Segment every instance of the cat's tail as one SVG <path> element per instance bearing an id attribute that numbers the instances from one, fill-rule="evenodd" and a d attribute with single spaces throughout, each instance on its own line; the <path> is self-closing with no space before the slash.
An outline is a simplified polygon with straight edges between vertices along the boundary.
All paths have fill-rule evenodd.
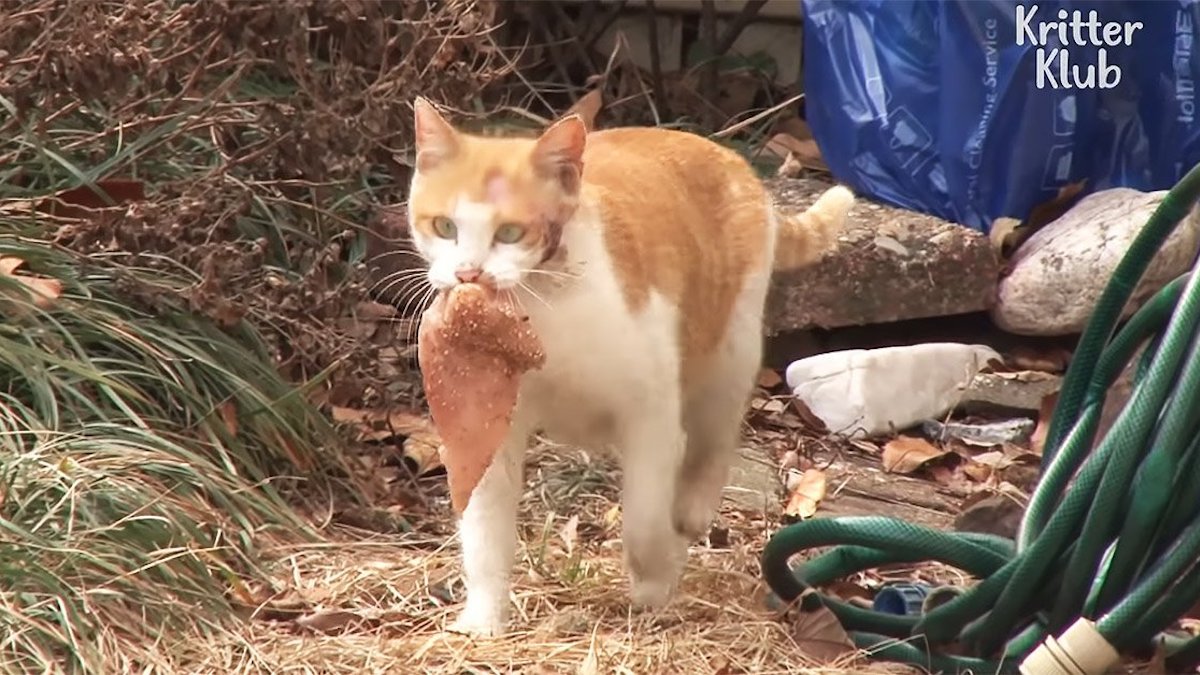
<path id="1" fill-rule="evenodd" d="M 812 206 L 800 214 L 789 216 L 780 213 L 774 264 L 775 269 L 784 270 L 800 268 L 815 262 L 826 252 L 834 247 L 856 198 L 851 189 L 837 184 L 823 193 Z"/>

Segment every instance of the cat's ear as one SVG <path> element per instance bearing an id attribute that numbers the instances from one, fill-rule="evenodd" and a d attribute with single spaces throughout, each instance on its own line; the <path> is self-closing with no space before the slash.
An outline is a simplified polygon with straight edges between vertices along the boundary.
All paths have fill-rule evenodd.
<path id="1" fill-rule="evenodd" d="M 552 124 L 539 138 L 534 149 L 532 159 L 536 169 L 546 175 L 556 177 L 568 192 L 574 192 L 578 190 L 583 168 L 583 156 L 586 145 L 587 127 L 581 117 L 573 113 Z"/>
<path id="2" fill-rule="evenodd" d="M 414 101 L 414 122 L 416 146 L 416 162 L 418 171 L 427 171 L 432 169 L 455 153 L 458 148 L 458 135 L 454 128 L 446 121 L 431 103 L 422 97 L 417 97 Z"/>

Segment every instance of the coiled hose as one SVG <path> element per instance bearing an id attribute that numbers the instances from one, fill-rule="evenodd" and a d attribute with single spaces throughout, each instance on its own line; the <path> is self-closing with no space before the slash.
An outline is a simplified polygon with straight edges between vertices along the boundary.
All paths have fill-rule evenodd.
<path id="1" fill-rule="evenodd" d="M 834 613 L 859 647 L 879 660 L 900 661 L 942 672 L 1016 672 L 1021 661 L 1048 637 L 1059 635 L 1081 617 L 1090 619 L 1101 636 L 1121 654 L 1140 653 L 1165 638 L 1170 672 L 1186 672 L 1200 664 L 1200 638 L 1178 639 L 1162 634 L 1200 599 L 1200 437 L 1200 277 L 1194 268 L 1162 289 L 1117 331 L 1120 315 L 1154 255 L 1200 197 L 1200 168 L 1198 164 L 1167 194 L 1121 260 L 1098 302 L 1069 365 L 1047 434 L 1039 480 L 1015 541 L 988 535 L 943 532 L 887 517 L 847 517 L 802 521 L 783 528 L 768 541 L 761 559 L 766 583 L 781 600 L 810 610 L 822 603 Z M 882 564 L 937 561 L 957 567 L 982 581 L 919 617 L 888 614 L 862 608 L 807 590 Z M 1109 431 L 1091 452 L 1107 391 L 1144 343 L 1146 347 L 1136 368 L 1132 395 Z M 793 568 L 790 558 L 810 548 L 836 547 Z"/>

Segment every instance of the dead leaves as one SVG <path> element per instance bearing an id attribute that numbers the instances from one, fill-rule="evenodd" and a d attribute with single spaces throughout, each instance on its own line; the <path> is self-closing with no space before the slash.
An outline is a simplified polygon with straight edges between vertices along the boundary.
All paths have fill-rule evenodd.
<path id="1" fill-rule="evenodd" d="M 403 612 L 372 609 L 314 608 L 304 601 L 295 598 L 271 600 L 254 608 L 252 615 L 259 620 L 287 623 L 294 632 L 304 634 L 339 635 L 358 632 L 374 632 L 389 626 L 408 626 L 413 618 Z"/>
<path id="2" fill-rule="evenodd" d="M 799 177 L 807 170 L 828 172 L 829 168 L 824 161 L 822 154 L 806 122 L 798 118 L 791 118 L 777 126 L 779 130 L 766 144 L 767 151 L 782 159 L 783 163 L 777 171 L 777 176 L 794 178 Z"/>
<path id="3" fill-rule="evenodd" d="M 946 455 L 948 450 L 939 448 L 924 439 L 906 436 L 900 436 L 886 443 L 882 452 L 882 463 L 885 471 L 891 473 L 912 474 L 930 462 Z"/>
<path id="4" fill-rule="evenodd" d="M 89 185 L 77 186 L 37 200 L 8 200 L 0 203 L 0 212 L 12 215 L 29 215 L 42 214 L 61 219 L 81 220 L 90 217 L 95 210 L 118 206 L 133 201 L 143 201 L 146 197 L 145 185 L 139 180 L 110 178 L 96 181 Z M 28 300 L 36 307 L 44 310 L 53 306 L 63 293 L 63 285 L 60 280 L 31 274 L 25 269 L 26 261 L 19 257 L 9 256 L 0 256 L 0 274 L 18 282 L 27 292 Z M 20 313 L 20 309 L 9 308 L 10 313 Z"/>
<path id="5" fill-rule="evenodd" d="M 331 408 L 332 419 L 337 423 L 353 425 L 356 429 L 356 441 L 375 443 L 400 438 L 404 457 L 414 475 L 421 476 L 432 472 L 441 467 L 440 452 L 441 440 L 429 419 L 423 415 L 404 410 L 358 410 L 336 406 Z"/>
<path id="6" fill-rule="evenodd" d="M 805 519 L 810 518 L 817 512 L 819 504 L 826 494 L 827 486 L 827 478 L 825 472 L 819 469 L 812 468 L 805 471 L 801 474 L 785 508 L 785 515 L 795 518 Z"/>
<path id="7" fill-rule="evenodd" d="M 1043 451 L 1052 417 L 1058 401 L 1059 392 L 1055 392 L 1044 397 L 1041 402 L 1038 415 L 1038 422 L 1030 438 L 1030 450 L 1040 456 Z"/>
<path id="8" fill-rule="evenodd" d="M 38 210 L 56 217 L 78 219 L 88 217 L 90 211 L 121 205 L 130 202 L 146 200 L 145 184 L 138 180 L 109 178 L 97 181 L 92 186 L 84 185 L 62 191 L 44 200 L 39 205 Z"/>
<path id="9" fill-rule="evenodd" d="M 810 658 L 819 663 L 827 664 L 856 655 L 858 651 L 833 612 L 823 605 L 811 611 L 795 611 L 796 616 L 793 626 L 793 637 L 800 651 Z M 814 589 L 808 589 L 800 596 L 815 593 Z"/>
<path id="10" fill-rule="evenodd" d="M 1047 224 L 1057 219 L 1070 210 L 1081 197 L 1088 180 L 1084 179 L 1077 182 L 1065 185 L 1059 189 L 1055 197 L 1034 207 L 1022 222 L 1012 218 L 999 218 L 993 223 L 989 237 L 996 251 L 1007 260 L 1033 234 Z"/>
<path id="11" fill-rule="evenodd" d="M 781 385 L 784 381 L 777 371 L 765 368 L 760 370 L 757 380 L 758 386 L 768 390 L 772 390 Z"/>
<path id="12" fill-rule="evenodd" d="M 37 307 L 44 310 L 50 308 L 62 294 L 63 290 L 62 282 L 55 279 L 22 273 L 26 262 L 18 257 L 4 256 L 0 258 L 0 274 L 22 285 L 27 291 L 28 299 Z"/>

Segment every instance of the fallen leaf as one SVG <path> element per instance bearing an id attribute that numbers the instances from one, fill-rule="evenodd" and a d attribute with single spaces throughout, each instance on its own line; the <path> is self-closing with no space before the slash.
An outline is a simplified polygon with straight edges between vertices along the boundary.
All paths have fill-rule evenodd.
<path id="1" fill-rule="evenodd" d="M 758 413 L 775 414 L 780 414 L 787 408 L 786 404 L 781 400 L 774 398 L 756 398 L 753 402 L 751 408 Z"/>
<path id="2" fill-rule="evenodd" d="M 954 529 L 958 531 L 977 532 L 1012 538 L 1019 528 L 1024 512 L 1024 506 L 1007 494 L 990 494 L 983 492 L 968 497 L 963 503 L 962 511 L 955 521 Z"/>
<path id="3" fill-rule="evenodd" d="M 873 593 L 868 589 L 856 583 L 843 579 L 839 579 L 825 585 L 824 590 L 834 596 L 844 601 L 859 600 L 864 600 L 870 602 L 873 598 Z"/>
<path id="4" fill-rule="evenodd" d="M 1083 179 L 1077 182 L 1065 185 L 1060 188 L 1054 198 L 1035 206 L 1021 223 L 1007 237 L 1005 242 L 1006 248 L 1000 251 L 1001 255 L 1005 258 L 1009 257 L 1033 234 L 1041 228 L 1065 214 L 1079 199 L 1087 183 L 1087 179 Z"/>
<path id="5" fill-rule="evenodd" d="M 989 240 L 992 246 L 993 250 L 999 253 L 1003 256 L 1005 251 L 1011 252 L 1013 249 L 1012 242 L 1014 239 L 1016 231 L 1020 224 L 1020 220 L 1015 218 L 1005 217 L 995 218 L 991 225 L 988 234 Z"/>
<path id="6" fill-rule="evenodd" d="M 937 465 L 935 466 L 930 466 L 928 470 L 930 477 L 939 484 L 949 487 L 953 487 L 959 484 L 955 470 L 946 466 Z"/>
<path id="7" fill-rule="evenodd" d="M 766 144 L 766 149 L 781 159 L 786 161 L 790 153 L 795 155 L 795 161 L 808 168 L 828 171 L 828 167 L 815 140 L 811 138 L 802 140 L 785 133 L 780 133 L 772 137 Z"/>
<path id="8" fill-rule="evenodd" d="M 138 180 L 122 179 L 105 179 L 94 182 L 95 189 L 86 185 L 80 186 L 62 191 L 42 201 L 38 207 L 39 211 L 58 217 L 71 218 L 86 218 L 86 211 L 119 205 L 133 201 L 143 201 L 146 197 L 144 183 Z M 112 203 L 99 193 L 104 192 L 110 199 Z"/>
<path id="9" fill-rule="evenodd" d="M 847 656 L 857 654 L 857 650 L 847 633 L 831 610 L 822 605 L 811 611 L 797 611 L 793 629 L 793 637 L 801 653 L 818 663 L 830 663 Z M 805 594 L 815 592 L 810 588 Z"/>
<path id="10" fill-rule="evenodd" d="M 12 278 L 27 288 L 30 292 L 33 304 L 40 309 L 47 309 L 61 296 L 63 288 L 61 281 L 51 278 L 37 277 L 19 273 L 26 262 L 20 258 L 9 256 L 1 256 L 0 261 L 0 275 Z"/>
<path id="11" fill-rule="evenodd" d="M 322 610 L 296 619 L 296 625 L 303 628 L 327 634 L 341 633 L 365 621 L 364 617 L 352 611 L 334 609 L 330 610 Z"/>
<path id="12" fill-rule="evenodd" d="M 826 496 L 827 478 L 824 472 L 818 469 L 809 469 L 804 471 L 790 497 L 785 509 L 785 515 L 806 519 L 815 515 L 820 501 Z"/>
<path id="13" fill-rule="evenodd" d="M 1087 183 L 1087 179 L 1082 179 L 1076 182 L 1064 185 L 1057 192 L 1055 197 L 1034 207 L 1022 223 L 1022 227 L 1035 230 L 1059 218 L 1069 210 L 1080 197 Z"/>
<path id="14" fill-rule="evenodd" d="M 603 527 L 609 532 L 616 530 L 620 523 L 621 519 L 621 511 L 620 504 L 615 504 L 606 511 L 602 518 Z"/>
<path id="15" fill-rule="evenodd" d="M 924 439 L 905 436 L 900 436 L 885 444 L 882 454 L 882 463 L 885 471 L 891 473 L 911 474 L 919 469 L 928 462 L 946 455 L 946 450 L 938 448 Z"/>
<path id="16" fill-rule="evenodd" d="M 1042 455 L 1049 428 L 1056 406 L 1059 392 L 1054 392 L 1043 397 L 1039 407 L 1038 419 L 1037 424 L 1030 437 L 1030 451 L 1038 455 Z"/>
<path id="17" fill-rule="evenodd" d="M 603 96 L 601 88 L 597 88 L 591 90 L 574 103 L 563 116 L 564 118 L 572 114 L 578 115 L 584 123 L 586 128 L 589 132 L 595 130 L 595 120 L 603 105 Z"/>
<path id="18" fill-rule="evenodd" d="M 1035 371 L 1042 371 L 1052 373 L 1064 373 L 1069 364 L 1073 353 L 1068 349 L 1061 347 L 1038 349 L 1026 346 L 1019 346 L 1012 349 L 1009 355 L 1010 359 L 1015 367 L 1020 370 Z"/>
<path id="19" fill-rule="evenodd" d="M 963 464 L 962 469 L 963 473 L 970 479 L 980 483 L 987 482 L 991 477 L 995 470 L 995 466 L 984 463 L 972 461 L 968 461 Z"/>
<path id="20" fill-rule="evenodd" d="M 333 421 L 340 424 L 353 424 L 358 425 L 357 441 L 378 441 L 397 436 L 407 437 L 417 435 L 427 435 L 436 436 L 431 420 L 422 414 L 406 410 L 391 410 L 387 409 L 371 410 L 361 410 L 336 406 L 331 406 L 330 410 Z"/>
<path id="21" fill-rule="evenodd" d="M 219 405 L 218 409 L 228 431 L 231 436 L 237 436 L 238 432 L 238 421 L 236 404 L 232 401 L 226 401 Z"/>
<path id="22" fill-rule="evenodd" d="M 799 140 L 806 140 L 814 138 L 810 127 L 805 120 L 793 114 L 793 115 L 781 118 L 775 125 L 773 131 L 776 133 L 785 133 Z"/>
<path id="23" fill-rule="evenodd" d="M 971 462 L 987 466 L 993 468 L 1003 468 L 1011 462 L 1004 451 L 997 450 L 983 453 L 976 455 L 971 458 Z"/>
<path id="24" fill-rule="evenodd" d="M 408 436 L 403 443 L 403 455 L 412 474 L 419 477 L 430 473 L 442 466 L 440 438 L 431 430 L 427 432 L 421 432 Z"/>
<path id="25" fill-rule="evenodd" d="M 564 525 L 559 532 L 560 536 L 563 541 L 567 555 L 570 556 L 574 550 L 576 544 L 578 540 L 578 535 L 579 519 L 578 515 L 572 515 Z"/>
<path id="26" fill-rule="evenodd" d="M 870 441 L 863 439 L 853 439 L 849 441 L 850 445 L 870 455 L 878 455 L 881 451 L 880 447 L 876 444 Z"/>
<path id="27" fill-rule="evenodd" d="M 764 368 L 760 370 L 757 379 L 758 386 L 768 389 L 772 389 L 783 383 L 783 379 L 776 370 Z"/>
<path id="28" fill-rule="evenodd" d="M 782 163 L 776 171 L 776 177 L 795 178 L 799 178 L 803 176 L 806 167 L 796 154 L 795 152 L 788 151 L 787 155 Z"/>
<path id="29" fill-rule="evenodd" d="M 829 430 L 822 419 L 812 412 L 804 402 L 798 398 L 793 397 L 791 400 L 792 407 L 803 422 L 805 426 L 817 433 L 823 434 L 827 434 Z"/>
<path id="30" fill-rule="evenodd" d="M 330 410 L 331 416 L 335 423 L 350 423 L 354 422 L 361 423 L 367 421 L 370 417 L 371 411 L 357 410 L 339 406 L 332 406 Z"/>

